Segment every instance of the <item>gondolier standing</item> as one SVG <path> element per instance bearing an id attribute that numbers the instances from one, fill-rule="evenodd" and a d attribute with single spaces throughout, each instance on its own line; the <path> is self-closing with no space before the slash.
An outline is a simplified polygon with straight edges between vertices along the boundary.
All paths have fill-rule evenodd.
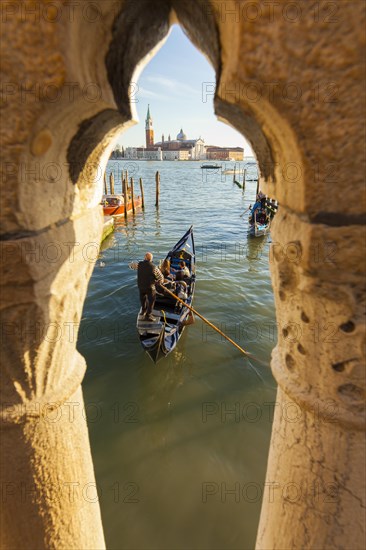
<path id="1" fill-rule="evenodd" d="M 164 277 L 159 268 L 152 263 L 153 255 L 149 252 L 147 252 L 143 261 L 129 263 L 129 268 L 137 270 L 137 282 L 139 290 L 142 310 L 142 315 L 144 315 L 144 320 L 151 321 L 157 321 L 152 315 L 152 311 L 155 303 L 156 293 L 155 283 L 164 283 Z"/>

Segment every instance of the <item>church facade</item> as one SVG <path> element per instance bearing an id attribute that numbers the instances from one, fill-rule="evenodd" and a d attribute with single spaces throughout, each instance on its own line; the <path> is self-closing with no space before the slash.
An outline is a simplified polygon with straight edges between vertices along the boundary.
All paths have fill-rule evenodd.
<path id="1" fill-rule="evenodd" d="M 197 139 L 188 139 L 182 128 L 180 130 L 175 139 L 171 140 L 170 133 L 166 141 L 163 133 L 161 141 L 154 142 L 154 136 L 153 121 L 150 111 L 149 104 L 145 121 L 145 131 L 146 147 L 132 148 L 128 146 L 125 150 L 125 158 L 133 159 L 158 160 L 204 160 L 208 159 L 227 160 L 243 160 L 244 152 L 244 148 L 223 148 L 214 146 L 206 147 L 204 140 L 200 137 Z"/>

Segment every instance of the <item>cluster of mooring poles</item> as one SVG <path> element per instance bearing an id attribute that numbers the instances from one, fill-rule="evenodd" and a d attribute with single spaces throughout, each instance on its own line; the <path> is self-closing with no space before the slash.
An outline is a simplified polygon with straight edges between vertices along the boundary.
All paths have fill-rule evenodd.
<path id="1" fill-rule="evenodd" d="M 266 207 L 269 211 L 272 218 L 277 211 L 278 209 L 278 202 L 272 198 L 266 197 Z M 242 174 L 242 183 L 236 179 L 236 168 L 234 165 L 233 181 L 240 189 L 241 187 L 243 194 L 245 190 L 246 180 L 246 174 L 247 170 L 244 167 Z M 255 180 L 257 185 L 256 188 L 256 196 L 258 196 L 259 190 L 259 177 Z M 238 177 L 240 178 L 240 169 Z"/>
<path id="2" fill-rule="evenodd" d="M 132 208 L 132 213 L 135 214 L 136 208 L 136 204 L 134 190 L 134 181 L 133 177 L 129 177 L 128 170 L 123 170 L 121 175 L 122 193 L 124 200 L 124 206 L 125 204 L 124 213 L 125 217 L 127 218 L 129 207 L 130 205 Z M 115 195 L 115 177 L 113 172 L 110 172 L 109 177 L 109 191 L 108 188 L 106 173 L 104 173 L 104 195 Z M 155 206 L 159 208 L 160 184 L 160 174 L 158 170 L 155 175 L 156 189 L 156 195 Z M 143 210 L 145 206 L 144 199 L 144 190 L 142 178 L 140 176 L 139 182 L 141 201 L 141 207 Z"/>
<path id="3" fill-rule="evenodd" d="M 236 166 L 234 166 L 233 183 L 234 183 L 240 188 L 242 188 L 243 193 L 244 193 L 246 181 L 246 168 L 243 169 L 242 182 L 241 184 L 240 181 L 236 179 Z M 240 169 L 239 171 L 239 175 L 238 176 L 240 180 Z"/>

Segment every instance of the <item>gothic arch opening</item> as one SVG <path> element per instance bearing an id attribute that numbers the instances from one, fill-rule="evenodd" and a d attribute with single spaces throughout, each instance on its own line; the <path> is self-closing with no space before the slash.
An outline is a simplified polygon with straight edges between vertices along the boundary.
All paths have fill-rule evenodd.
<path id="1" fill-rule="evenodd" d="M 144 180 L 146 210 L 116 221 L 116 229 L 97 262 L 90 284 L 80 328 L 78 349 L 87 360 L 88 368 L 83 384 L 84 398 L 90 416 L 89 431 L 99 487 L 120 486 L 121 499 L 128 497 L 121 480 L 129 479 L 140 518 L 150 518 L 146 526 L 143 520 L 137 536 L 132 527 L 135 511 L 130 505 L 117 514 L 110 500 L 100 502 L 107 543 L 111 547 L 122 538 L 128 547 L 147 547 L 151 539 L 157 547 L 173 547 L 175 540 L 184 540 L 187 547 L 223 545 L 229 536 L 253 546 L 260 512 L 260 485 L 263 481 L 271 426 L 271 410 L 261 405 L 275 400 L 275 386 L 269 370 L 270 352 L 276 341 L 273 299 L 269 275 L 266 241 L 246 238 L 246 218 L 238 217 L 253 201 L 256 192 L 255 167 L 248 163 L 245 192 L 233 183 L 233 174 L 224 171 L 235 166 L 240 181 L 238 166 L 242 169 L 244 162 L 219 161 L 222 169 L 207 173 L 199 167 L 214 160 L 159 162 L 155 151 L 149 151 L 154 159 L 148 162 L 129 157 L 108 162 L 106 179 L 113 170 L 116 192 L 121 190 L 121 172 L 126 169 L 134 180 L 137 194 L 139 177 Z M 138 303 L 135 273 L 128 269 L 129 261 L 143 257 L 145 247 L 152 252 L 157 263 L 192 222 L 194 226 L 197 263 L 196 299 L 199 311 L 264 362 L 251 364 L 198 319 L 194 327 L 187 328 L 176 349 L 155 368 L 139 344 L 135 325 Z M 181 126 L 175 127 L 178 119 L 191 140 L 201 133 L 207 145 L 225 145 L 225 129 L 213 114 L 214 77 L 208 63 L 176 26 L 167 41 L 133 87 L 140 119 L 136 149 L 125 154 L 147 155 L 140 147 L 152 119 L 156 142 L 160 142 L 161 131 L 171 132 L 172 145 Z M 189 99 L 182 92 L 165 99 L 164 108 L 154 95 L 171 93 L 168 84 L 164 91 L 152 84 L 154 78 L 192 92 Z M 155 193 L 154 177 L 157 169 L 161 177 L 161 200 L 158 213 L 154 207 Z M 262 454 L 250 453 L 244 458 L 246 477 L 234 456 L 244 456 L 247 445 L 262 449 Z M 243 146 L 243 137 L 228 128 L 226 146 Z M 218 513 L 223 521 L 214 534 L 209 523 Z M 137 134 L 128 130 L 121 137 L 126 148 Z M 185 58 L 196 64 L 194 77 L 189 78 Z M 252 296 L 256 286 L 260 315 L 256 317 Z M 202 80 L 207 82 L 207 104 L 202 106 Z M 243 522 L 236 504 L 238 497 L 248 519 Z M 235 487 L 240 493 L 235 499 L 225 492 Z M 179 72 L 173 70 L 179 43 Z M 222 496 L 226 505 L 221 509 L 221 482 L 225 483 Z M 186 458 L 189 454 L 191 458 L 188 473 Z M 145 146 L 152 136 L 149 128 Z M 165 518 L 169 516 L 173 519 L 167 526 Z M 201 116 L 201 123 L 192 120 Z M 244 143 L 245 155 L 250 155 Z M 233 309 L 234 301 L 241 305 Z"/>
<path id="2" fill-rule="evenodd" d="M 212 60 L 217 76 L 216 112 L 249 138 L 258 160 L 263 181 L 262 187 L 282 205 L 274 228 L 279 247 L 274 252 L 272 269 L 280 336 L 271 364 L 280 387 L 267 476 L 281 487 L 278 499 L 264 501 L 257 548 L 311 547 L 362 546 L 362 533 L 364 394 L 364 327 L 362 319 L 363 245 L 359 228 L 363 220 L 362 136 L 362 100 L 364 92 L 361 74 L 363 3 L 301 3 L 295 16 L 282 11 L 279 18 L 266 19 L 259 12 L 254 25 L 252 16 L 233 18 L 215 9 L 219 3 L 172 0 L 153 2 L 92 2 L 87 15 L 80 4 L 71 17 L 57 18 L 58 3 L 42 17 L 42 44 L 39 40 L 39 27 L 25 18 L 25 25 L 18 24 L 23 15 L 16 3 L 6 4 L 4 12 L 10 60 L 4 69 L 10 80 L 6 107 L 11 123 L 5 137 L 9 156 L 2 237 L 8 260 L 5 267 L 7 341 L 5 394 L 3 462 L 2 475 L 8 489 L 2 533 L 3 546 L 103 548 L 103 540 L 98 505 L 90 498 L 54 498 L 60 479 L 85 488 L 94 479 L 84 416 L 74 406 L 70 420 L 70 402 L 83 403 L 80 385 L 84 370 L 74 342 L 40 345 L 30 330 L 19 339 L 16 323 L 40 319 L 46 323 L 78 322 L 91 268 L 79 256 L 72 263 L 70 247 L 56 260 L 38 261 L 36 245 L 63 242 L 97 240 L 101 226 L 97 211 L 103 183 L 98 167 L 105 166 L 115 135 L 132 121 L 127 89 L 135 68 L 166 34 L 170 23 L 177 19 L 196 46 Z M 300 82 L 303 101 L 286 101 L 280 87 L 295 78 Z M 305 480 L 320 498 L 288 494 L 287 482 L 301 488 Z M 266 83 L 267 75 L 280 85 L 268 99 L 255 86 Z M 344 206 L 344 184 L 347 180 L 359 199 Z M 91 101 L 82 93 L 92 81 L 101 93 Z M 283 416 L 284 404 L 293 408 L 297 414 L 295 423 Z M 44 413 L 49 404 L 60 420 L 46 423 Z M 331 101 L 324 84 L 336 82 L 336 101 Z M 31 489 L 30 498 L 22 501 L 18 482 Z M 23 92 L 30 90 L 35 98 L 34 105 L 25 104 Z M 64 94 L 69 83 L 76 83 L 74 94 Z M 36 174 L 47 165 L 54 164 L 49 173 Z M 59 96 L 56 103 L 49 94 L 51 87 Z M 336 244 L 335 253 L 324 246 L 328 242 Z M 10 86 L 19 80 L 18 71 L 23 80 L 21 87 Z M 351 39 L 361 46 L 350 51 Z M 55 163 L 62 166 L 61 174 L 54 172 Z M 300 327 L 300 337 L 293 333 L 294 327 Z"/>

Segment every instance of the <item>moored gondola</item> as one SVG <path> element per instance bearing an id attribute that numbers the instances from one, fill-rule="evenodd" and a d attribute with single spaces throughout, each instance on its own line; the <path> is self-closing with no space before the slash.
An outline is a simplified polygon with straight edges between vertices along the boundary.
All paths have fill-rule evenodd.
<path id="1" fill-rule="evenodd" d="M 170 353 L 176 346 L 186 324 L 189 324 L 189 318 L 191 314 L 188 308 L 164 292 L 164 287 L 157 287 L 157 295 L 153 311 L 153 316 L 157 319 L 154 321 L 149 321 L 145 320 L 140 308 L 137 320 L 137 328 L 141 344 L 144 349 L 155 363 L 160 359 Z M 193 300 L 195 284 L 195 251 L 192 225 L 185 234 L 167 255 L 166 257 L 170 262 L 172 268 L 177 269 L 180 261 L 184 261 L 191 276 L 183 278 L 184 284 L 181 289 L 178 281 L 176 291 L 186 304 L 191 305 Z"/>
<path id="2" fill-rule="evenodd" d="M 270 230 L 270 221 L 264 224 L 252 222 L 252 224 L 250 219 L 249 223 L 248 234 L 255 237 L 259 237 L 264 236 L 268 234 Z"/>
<path id="3" fill-rule="evenodd" d="M 256 198 L 256 202 L 252 209 L 250 206 L 250 212 L 248 220 L 248 234 L 255 237 L 259 237 L 267 235 L 270 231 L 271 221 L 276 211 L 277 207 L 273 208 L 273 201 L 269 201 L 263 193 L 260 191 Z"/>

